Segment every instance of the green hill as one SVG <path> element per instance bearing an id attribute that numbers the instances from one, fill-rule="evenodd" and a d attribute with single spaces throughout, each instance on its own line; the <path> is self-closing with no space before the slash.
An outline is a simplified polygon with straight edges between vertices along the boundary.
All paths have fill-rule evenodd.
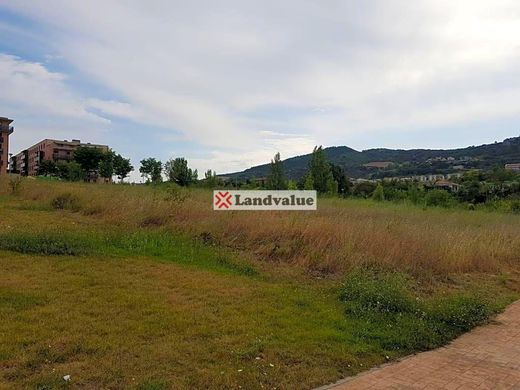
<path id="1" fill-rule="evenodd" d="M 381 148 L 358 151 L 346 146 L 338 146 L 325 148 L 324 150 L 330 162 L 340 166 L 346 171 L 347 175 L 353 178 L 373 178 L 418 175 L 434 173 L 445 173 L 461 171 L 469 169 L 492 169 L 496 167 L 502 167 L 507 163 L 520 162 L 520 136 L 495 143 L 456 149 L 416 149 L 406 150 Z M 304 175 L 307 169 L 311 154 L 307 154 L 286 159 L 283 163 L 286 175 L 291 179 L 297 179 Z M 269 171 L 269 164 L 264 164 L 238 172 L 222 175 L 235 179 L 247 179 L 266 176 Z M 364 165 L 375 162 L 391 162 L 392 164 L 384 168 L 368 167 Z"/>

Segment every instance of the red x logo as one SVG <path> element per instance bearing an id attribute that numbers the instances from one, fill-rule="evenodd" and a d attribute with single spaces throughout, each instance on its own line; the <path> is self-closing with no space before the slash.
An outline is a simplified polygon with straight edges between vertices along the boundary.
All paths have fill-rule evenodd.
<path id="1" fill-rule="evenodd" d="M 232 195 L 227 192 L 220 192 L 219 190 L 219 192 L 215 194 L 215 200 L 216 200 L 215 204 L 219 209 L 224 208 L 228 209 L 232 204 L 231 199 L 232 199 Z"/>

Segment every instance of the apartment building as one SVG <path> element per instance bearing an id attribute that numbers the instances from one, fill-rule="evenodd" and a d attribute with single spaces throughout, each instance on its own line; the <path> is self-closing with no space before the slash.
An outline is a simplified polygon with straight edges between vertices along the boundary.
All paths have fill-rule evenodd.
<path id="1" fill-rule="evenodd" d="M 11 157 L 10 166 L 10 171 L 14 173 L 18 173 L 25 176 L 36 176 L 38 171 L 39 163 L 45 160 L 51 160 L 56 162 L 61 161 L 72 161 L 74 152 L 78 147 L 90 147 L 100 149 L 105 152 L 109 150 L 109 146 L 87 143 L 81 143 L 80 140 L 74 139 L 70 141 L 64 140 L 44 139 L 31 147 Z"/>
<path id="2" fill-rule="evenodd" d="M 512 163 L 508 164 L 505 164 L 505 168 L 506 170 L 510 170 L 516 172 L 520 172 L 520 163 Z"/>
<path id="3" fill-rule="evenodd" d="M 0 117 L 0 174 L 6 174 L 8 166 L 9 158 L 9 138 L 10 134 L 14 131 L 14 127 L 10 126 L 13 120 L 5 117 Z"/>

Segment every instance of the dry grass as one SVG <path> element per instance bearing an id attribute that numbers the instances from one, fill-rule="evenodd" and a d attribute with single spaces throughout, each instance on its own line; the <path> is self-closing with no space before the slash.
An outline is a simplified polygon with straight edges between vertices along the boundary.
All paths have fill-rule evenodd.
<path id="1" fill-rule="evenodd" d="M 165 189 L 140 186 L 98 186 L 79 184 L 39 182 L 26 180 L 19 196 L 25 199 L 38 201 L 44 206 L 65 195 L 73 200 L 69 208 L 119 226 L 134 227 L 160 227 L 201 237 L 225 246 L 253 253 L 261 261 L 294 265 L 312 273 L 335 275 L 342 275 L 355 264 L 375 264 L 412 273 L 417 276 L 447 276 L 454 273 L 483 272 L 500 272 L 520 268 L 520 217 L 516 215 L 456 210 L 424 209 L 406 205 L 380 204 L 358 200 L 320 199 L 318 212 L 215 212 L 211 210 L 211 195 L 209 191 L 192 190 L 183 202 L 172 200 Z M 6 182 L 1 182 L 0 191 L 7 194 Z"/>
<path id="2" fill-rule="evenodd" d="M 423 210 L 411 207 L 349 200 L 320 199 L 318 212 L 299 213 L 251 212 L 212 212 L 210 191 L 192 190 L 179 196 L 163 189 L 141 186 L 91 185 L 25 180 L 18 194 L 12 195 L 6 182 L 0 179 L 0 216 L 3 226 L 0 243 L 0 291 L 0 388 L 168 389 L 223 388 L 312 388 L 338 379 L 411 352 L 436 346 L 459 333 L 417 335 L 416 329 L 431 329 L 430 321 L 409 315 L 403 324 L 400 312 L 390 318 L 379 313 L 353 314 L 348 311 L 353 297 L 340 295 L 347 270 L 359 264 L 382 265 L 437 282 L 425 284 L 415 278 L 413 294 L 427 298 L 426 302 L 447 302 L 450 316 L 456 316 L 473 301 L 460 300 L 460 293 L 483 297 L 484 308 L 500 309 L 518 296 L 520 216 L 444 210 Z M 401 299 L 390 286 L 357 294 L 370 303 L 373 296 L 390 293 L 390 298 Z M 392 321 L 399 325 L 399 332 L 387 332 Z M 69 373 L 73 379 L 69 387 L 61 378 Z"/>

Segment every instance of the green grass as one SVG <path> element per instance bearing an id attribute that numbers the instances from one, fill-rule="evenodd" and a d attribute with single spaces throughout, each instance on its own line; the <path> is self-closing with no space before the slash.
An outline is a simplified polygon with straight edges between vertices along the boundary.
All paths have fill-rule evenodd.
<path id="1" fill-rule="evenodd" d="M 358 268 L 350 274 L 341 290 L 340 299 L 345 302 L 347 315 L 357 319 L 365 325 L 356 334 L 359 338 L 376 342 L 384 349 L 412 352 L 430 349 L 440 346 L 464 332 L 486 321 L 499 310 L 502 304 L 484 295 L 483 291 L 475 291 L 453 292 L 424 297 L 416 293 L 417 288 L 409 278 L 401 273 L 363 268 Z"/>
<path id="2" fill-rule="evenodd" d="M 38 231 L 29 233 L 21 231 L 11 231 L 4 233 L 0 233 L 0 250 L 7 250 L 22 253 L 45 255 L 58 255 L 77 256 L 96 255 L 125 257 L 126 256 L 148 256 L 163 260 L 210 269 L 218 271 L 253 276 L 258 274 L 254 267 L 235 258 L 229 251 L 213 247 L 209 247 L 191 238 L 162 231 L 151 230 L 129 231 L 118 229 L 108 231 L 98 230 L 87 233 L 80 231 Z"/>
<path id="3" fill-rule="evenodd" d="M 202 220 L 199 230 L 184 230 L 181 222 L 163 222 L 164 209 L 139 211 L 137 222 L 119 224 L 99 213 L 119 215 L 117 210 L 102 209 L 97 213 L 83 213 L 91 206 L 71 191 L 79 185 L 70 185 L 71 196 L 61 187 L 50 199 L 36 193 L 24 200 L 14 197 L 0 197 L 0 216 L 4 227 L 0 238 L 0 388 L 60 389 L 65 388 L 193 389 L 202 388 L 313 388 L 410 353 L 441 345 L 474 326 L 484 322 L 518 296 L 516 274 L 505 272 L 498 274 L 451 274 L 439 280 L 417 277 L 396 267 L 359 267 L 327 277 L 272 259 L 266 260 L 248 245 L 237 252 L 222 244 L 218 235 Z M 324 211 L 334 216 L 338 210 L 348 208 L 346 215 L 357 211 L 359 219 L 381 214 L 392 216 L 394 223 L 407 212 L 404 206 L 331 200 Z M 445 210 L 423 212 L 435 223 L 447 215 Z M 261 245 L 272 245 L 260 233 L 256 238 Z M 120 191 L 108 185 L 105 190 L 95 186 L 96 191 Z M 323 249 L 316 248 L 316 261 L 320 261 Z M 392 231 L 397 228 L 388 222 L 383 229 Z M 63 380 L 63 375 L 72 375 L 70 384 Z M 456 226 L 460 221 L 451 218 L 450 224 Z M 139 194 L 149 189 L 137 188 Z"/>

